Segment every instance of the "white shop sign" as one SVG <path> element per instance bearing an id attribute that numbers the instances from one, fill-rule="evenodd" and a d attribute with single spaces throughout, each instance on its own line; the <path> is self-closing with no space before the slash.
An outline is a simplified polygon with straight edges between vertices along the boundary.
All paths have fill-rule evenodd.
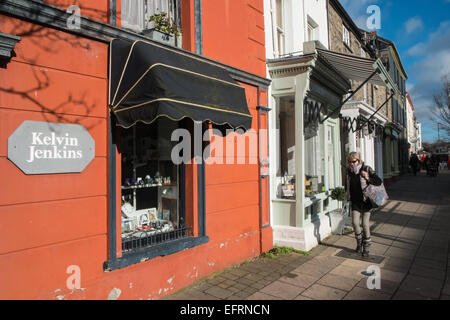
<path id="1" fill-rule="evenodd" d="M 10 160 L 26 174 L 78 173 L 83 171 L 86 166 L 92 161 L 95 156 L 95 142 L 88 132 L 82 125 L 32 121 L 26 120 L 11 135 L 8 139 L 8 159 Z"/>

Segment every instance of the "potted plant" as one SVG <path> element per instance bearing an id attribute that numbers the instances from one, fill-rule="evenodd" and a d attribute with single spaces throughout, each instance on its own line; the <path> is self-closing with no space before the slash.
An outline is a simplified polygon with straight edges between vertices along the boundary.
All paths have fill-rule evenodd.
<path id="1" fill-rule="evenodd" d="M 342 234 L 344 230 L 346 221 L 346 210 L 345 205 L 342 209 L 340 204 L 339 208 L 329 212 L 330 221 L 331 225 L 332 233 L 337 234 Z M 340 202 L 344 202 L 346 198 L 346 193 L 344 187 L 337 187 L 332 190 L 330 197 L 334 200 L 336 200 Z"/>
<path id="2" fill-rule="evenodd" d="M 345 189 L 342 187 L 338 187 L 334 189 L 333 189 L 330 196 L 334 200 L 340 201 L 344 201 L 345 199 Z"/>
<path id="3" fill-rule="evenodd" d="M 167 43 L 174 46 L 176 45 L 175 41 L 181 34 L 181 29 L 174 20 L 167 17 L 167 12 L 162 12 L 149 17 L 149 22 L 153 22 L 153 28 L 144 30 L 142 33 L 150 37 L 154 40 Z"/>

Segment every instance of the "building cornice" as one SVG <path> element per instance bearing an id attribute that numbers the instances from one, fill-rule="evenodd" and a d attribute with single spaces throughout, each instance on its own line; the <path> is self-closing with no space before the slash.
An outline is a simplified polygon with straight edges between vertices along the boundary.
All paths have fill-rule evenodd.
<path id="1" fill-rule="evenodd" d="M 14 48 L 17 42 L 21 41 L 21 37 L 0 32 L 0 66 L 2 66 L 9 62 L 9 61 L 14 55 Z"/>
<path id="2" fill-rule="evenodd" d="M 310 70 L 311 72 L 310 78 L 320 83 L 340 95 L 346 94 L 351 87 L 350 82 L 317 53 L 310 54 L 302 55 L 269 60 L 267 62 L 269 73 L 272 79 L 294 76 L 298 74 L 306 72 Z"/>

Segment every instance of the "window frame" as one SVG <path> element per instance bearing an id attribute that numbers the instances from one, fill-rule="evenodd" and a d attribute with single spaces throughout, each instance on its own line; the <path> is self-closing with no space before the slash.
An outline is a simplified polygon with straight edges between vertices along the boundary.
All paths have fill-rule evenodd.
<path id="1" fill-rule="evenodd" d="M 308 37 L 307 41 L 319 41 L 319 26 L 308 14 L 307 19 L 307 37 Z"/>
<path id="2" fill-rule="evenodd" d="M 276 3 L 275 7 L 276 13 L 275 25 L 276 35 L 276 39 L 278 47 L 278 56 L 281 56 L 285 54 L 285 20 L 284 5 L 284 1 L 282 0 L 277 0 Z M 280 13 L 280 18 L 281 22 L 277 19 Z M 279 9 L 278 4 L 280 4 L 280 8 Z"/>
<path id="3" fill-rule="evenodd" d="M 343 36 L 342 40 L 345 45 L 351 50 L 351 45 L 350 32 L 347 27 L 343 23 Z"/>
<path id="4" fill-rule="evenodd" d="M 150 8 L 148 6 L 148 0 L 143 0 L 142 6 L 144 6 L 143 13 L 143 17 L 141 17 L 143 20 L 143 25 L 136 28 L 133 26 L 137 26 L 137 24 L 128 24 L 124 17 L 126 16 L 122 13 L 121 20 L 121 24 L 122 28 L 128 29 L 138 33 L 140 33 L 145 30 L 151 29 L 152 23 L 148 21 L 151 15 L 158 13 L 158 11 L 150 12 Z M 181 27 L 181 0 L 166 0 L 169 8 L 172 6 L 172 11 L 168 12 L 168 17 L 173 19 L 177 24 L 177 25 Z M 136 0 L 120 0 L 122 9 L 124 7 L 123 2 L 125 1 L 129 1 L 134 4 Z M 129 25 L 133 27 L 123 27 L 125 21 L 125 25 Z M 159 12 L 165 12 L 164 10 Z"/>
<path id="5" fill-rule="evenodd" d="M 281 99 L 294 99 L 293 105 L 294 113 L 292 116 L 293 120 L 293 137 L 295 134 L 295 112 L 298 112 L 295 108 L 295 95 L 289 93 L 287 94 L 274 97 L 276 102 L 276 119 L 277 127 L 279 130 L 279 136 L 277 140 L 276 150 L 278 150 L 278 156 L 276 166 L 276 173 L 275 177 L 276 181 L 275 186 L 276 190 L 275 195 L 275 199 L 280 200 L 295 200 L 298 196 L 296 188 L 298 186 L 294 183 L 294 196 L 291 198 L 282 196 L 282 190 L 277 189 L 283 185 L 287 185 L 286 183 L 282 183 L 284 177 L 284 172 L 281 171 L 284 169 L 288 170 L 289 165 L 288 154 L 291 152 L 287 152 L 286 157 L 287 157 L 286 166 L 288 167 L 283 168 L 284 165 L 283 160 L 285 160 L 283 155 L 282 148 L 285 143 L 283 139 L 282 120 L 280 116 L 281 114 Z M 295 158 L 295 148 L 296 146 L 294 137 L 294 143 L 291 147 L 286 149 L 286 151 L 292 148 L 294 148 L 293 152 L 294 170 L 293 175 L 294 179 L 296 175 Z M 277 182 L 279 178 L 280 182 Z M 292 176 L 288 174 L 289 177 Z"/>

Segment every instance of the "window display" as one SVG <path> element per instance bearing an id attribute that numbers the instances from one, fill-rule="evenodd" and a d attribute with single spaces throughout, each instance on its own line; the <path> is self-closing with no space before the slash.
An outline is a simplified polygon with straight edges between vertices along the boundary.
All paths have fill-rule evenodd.
<path id="1" fill-rule="evenodd" d="M 171 141 L 171 133 L 178 127 L 178 123 L 162 117 L 149 125 L 137 124 L 131 128 L 122 130 L 121 139 L 122 169 L 122 249 L 126 251 L 159 243 L 181 237 L 186 236 L 188 228 L 184 225 L 185 219 L 179 205 L 179 194 L 180 168 L 171 161 L 171 151 L 176 142 Z"/>
<path id="2" fill-rule="evenodd" d="M 321 133 L 323 129 L 319 127 L 319 123 L 309 123 L 305 128 L 304 132 L 305 142 L 305 197 L 311 197 L 317 194 L 325 191 L 324 180 L 324 169 L 323 160 L 324 156 L 323 143 L 321 143 L 322 137 Z"/>
<path id="3" fill-rule="evenodd" d="M 295 101 L 293 96 L 283 97 L 278 99 L 278 117 L 279 139 L 280 161 L 278 162 L 277 175 L 276 177 L 277 181 L 277 197 L 284 199 L 295 199 Z"/>

